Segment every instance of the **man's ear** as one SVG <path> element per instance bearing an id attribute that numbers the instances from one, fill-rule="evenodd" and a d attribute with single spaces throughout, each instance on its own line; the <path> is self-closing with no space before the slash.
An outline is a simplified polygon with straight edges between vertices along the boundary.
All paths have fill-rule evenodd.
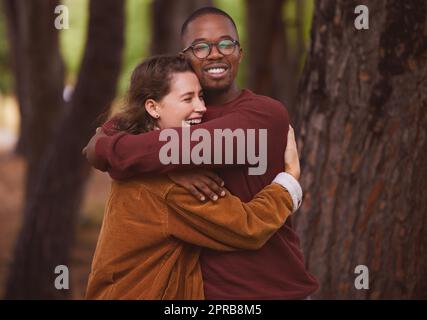
<path id="1" fill-rule="evenodd" d="M 243 54 L 244 56 L 243 51 L 243 50 L 240 46 L 239 49 L 239 64 L 240 64 L 243 58 Z"/>
<path id="2" fill-rule="evenodd" d="M 160 116 L 158 112 L 158 104 L 155 100 L 151 99 L 147 99 L 145 102 L 145 108 L 146 110 L 153 118 L 158 119 Z"/>

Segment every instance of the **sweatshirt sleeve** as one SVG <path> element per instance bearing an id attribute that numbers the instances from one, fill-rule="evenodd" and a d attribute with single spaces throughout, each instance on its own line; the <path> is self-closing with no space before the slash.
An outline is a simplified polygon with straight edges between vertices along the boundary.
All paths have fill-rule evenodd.
<path id="1" fill-rule="evenodd" d="M 209 168 L 238 165 L 250 166 L 247 156 L 239 158 L 237 150 L 238 139 L 230 139 L 228 144 L 223 139 L 222 148 L 215 145 L 215 134 L 221 133 L 242 132 L 246 135 L 251 129 L 255 137 L 255 150 L 266 147 L 265 141 L 260 141 L 260 130 L 265 130 L 266 137 L 286 136 L 289 124 L 288 115 L 285 107 L 279 103 L 269 102 L 266 107 L 249 103 L 222 117 L 186 128 L 172 128 L 134 135 L 121 132 L 113 135 L 100 138 L 96 144 L 95 149 L 96 155 L 109 164 L 109 172 L 112 178 L 120 180 L 147 173 L 166 173 L 178 169 L 189 169 L 195 166 Z M 194 147 L 198 145 L 201 139 L 201 131 L 209 133 L 210 139 L 203 139 L 203 143 L 207 143 L 208 157 L 211 161 L 204 161 L 203 163 L 195 162 L 193 157 L 183 155 L 190 154 Z M 174 143 L 172 139 L 178 144 L 179 154 L 179 163 L 162 163 L 159 156 L 162 149 L 166 144 Z M 188 153 L 183 152 L 182 141 L 187 137 L 193 137 L 193 133 L 199 138 L 189 142 Z M 168 136 L 172 129 L 177 133 L 174 137 Z M 225 157 L 230 155 L 232 150 L 233 155 L 231 161 Z"/>
<path id="2" fill-rule="evenodd" d="M 215 202 L 200 203 L 196 200 L 182 187 L 175 185 L 167 194 L 166 200 L 170 209 L 168 214 L 167 233 L 182 240 L 197 245 L 217 250 L 260 249 L 267 241 L 284 223 L 294 210 L 293 200 L 288 190 L 276 182 L 263 188 L 249 203 L 244 203 L 238 198 L 227 191 L 226 196 Z M 290 191 L 293 187 L 286 186 Z"/>

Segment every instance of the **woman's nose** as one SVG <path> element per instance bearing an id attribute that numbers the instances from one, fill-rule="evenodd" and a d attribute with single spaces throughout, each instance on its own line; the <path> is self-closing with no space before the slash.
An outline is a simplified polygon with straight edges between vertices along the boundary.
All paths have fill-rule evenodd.
<path id="1" fill-rule="evenodd" d="M 204 113 L 205 113 L 207 109 L 203 101 L 199 97 L 196 102 L 194 107 L 195 112 Z"/>

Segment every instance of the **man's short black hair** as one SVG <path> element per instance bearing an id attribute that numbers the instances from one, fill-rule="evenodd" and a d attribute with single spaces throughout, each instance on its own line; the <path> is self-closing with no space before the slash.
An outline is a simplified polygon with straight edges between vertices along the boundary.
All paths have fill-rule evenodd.
<path id="1" fill-rule="evenodd" d="M 211 7 L 209 6 L 207 7 L 203 7 L 198 9 L 191 14 L 185 21 L 182 26 L 181 31 L 181 37 L 183 37 L 184 33 L 185 33 L 189 23 L 196 19 L 197 18 L 204 15 L 211 14 L 221 15 L 230 20 L 237 32 L 237 28 L 235 23 L 232 17 L 228 14 L 222 10 L 215 7 Z"/>

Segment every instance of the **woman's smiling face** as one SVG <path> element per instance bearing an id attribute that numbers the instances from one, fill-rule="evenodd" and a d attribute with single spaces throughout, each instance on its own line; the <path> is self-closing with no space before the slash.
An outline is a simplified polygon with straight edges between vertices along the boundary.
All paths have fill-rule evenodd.
<path id="1" fill-rule="evenodd" d="M 146 102 L 146 109 L 153 117 L 157 119 L 157 128 L 162 129 L 176 127 L 200 123 L 206 110 L 201 87 L 197 76 L 192 72 L 184 72 L 180 73 L 174 73 L 170 80 L 170 89 L 169 93 L 157 102 L 151 100 L 151 99 Z"/>

